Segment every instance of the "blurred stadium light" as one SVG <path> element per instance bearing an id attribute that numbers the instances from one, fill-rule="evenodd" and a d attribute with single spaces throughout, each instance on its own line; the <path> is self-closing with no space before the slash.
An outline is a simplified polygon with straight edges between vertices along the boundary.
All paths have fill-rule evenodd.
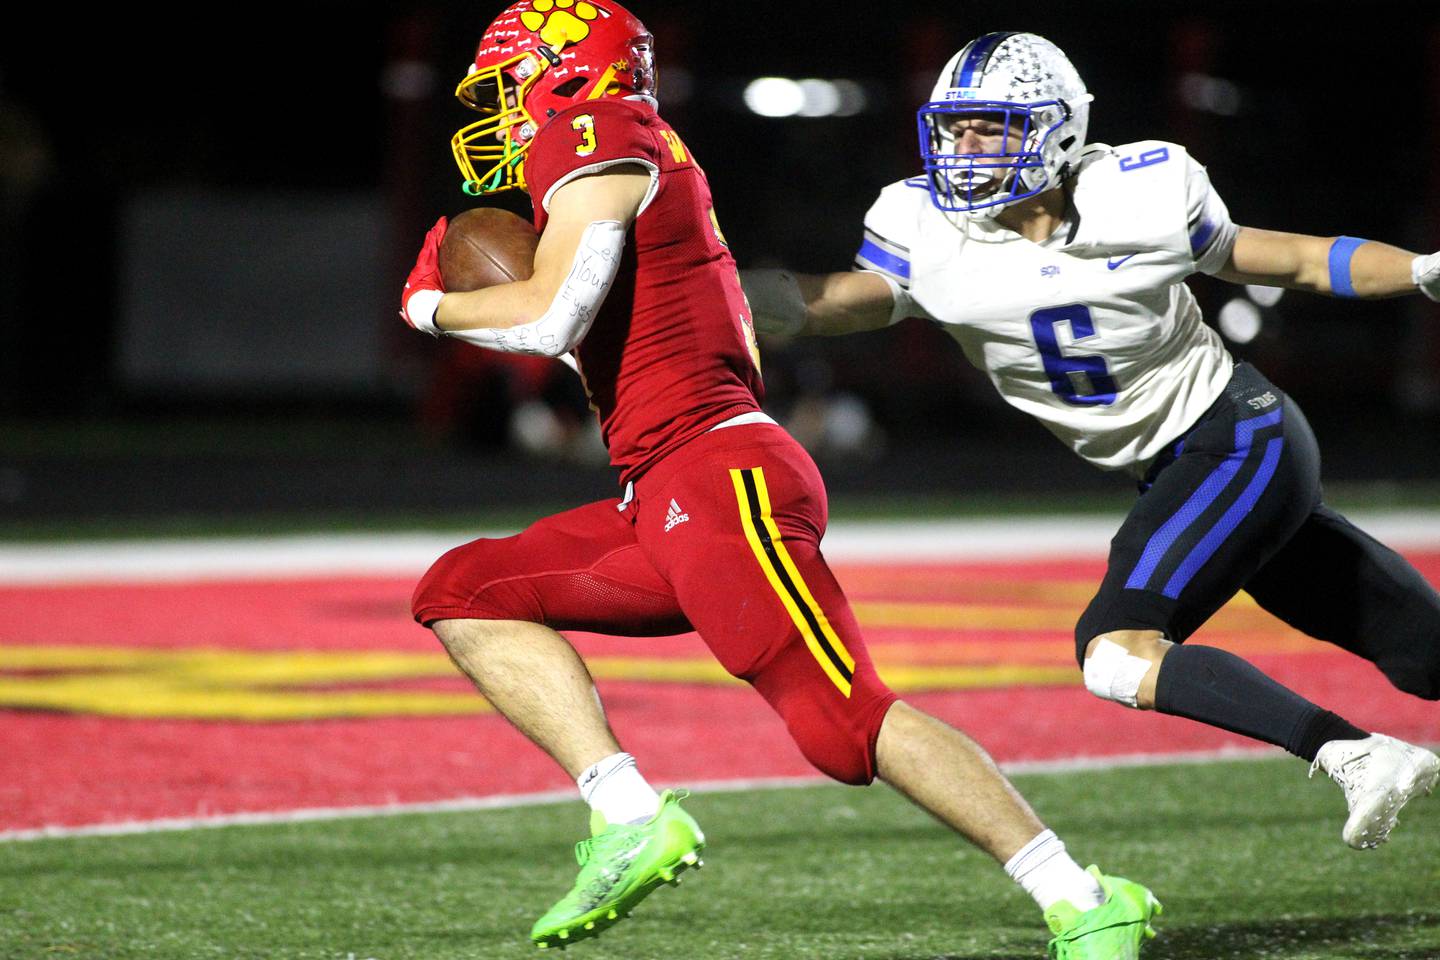
<path id="1" fill-rule="evenodd" d="M 746 107 L 754 114 L 772 118 L 795 117 L 817 118 L 824 117 L 848 117 L 864 112 L 869 102 L 863 87 L 857 81 L 846 79 L 832 80 L 812 78 L 798 80 L 774 76 L 757 78 L 746 85 L 742 96 Z"/>
<path id="2" fill-rule="evenodd" d="M 1200 73 L 1186 73 L 1180 79 L 1181 96 L 1185 104 L 1192 109 L 1211 113 L 1225 117 L 1234 117 L 1241 113 L 1244 99 L 1239 86 L 1231 81 Z"/>
<path id="3" fill-rule="evenodd" d="M 1221 333 L 1231 342 L 1237 344 L 1247 344 L 1254 340 L 1262 328 L 1262 315 L 1260 309 L 1250 300 L 1243 298 L 1235 298 L 1226 303 L 1219 312 L 1217 323 Z"/>
<path id="4" fill-rule="evenodd" d="M 588 416 L 573 376 L 550 381 L 485 358 L 461 358 L 397 323 L 394 298 L 426 227 L 466 208 L 448 138 L 473 117 L 450 94 L 472 56 L 486 10 L 446 0 L 403 10 L 323 4 L 293 7 L 281 32 L 265 17 L 241 18 L 202 44 L 170 44 L 120 12 L 54 25 L 69 49 L 124 49 L 124 107 L 96 107 L 93 75 L 54 69 L 53 52 L 22 30 L 0 34 L 0 312 L 0 501 L 33 514 L 63 510 L 63 490 L 43 478 L 64 478 L 81 510 L 107 509 L 86 475 L 41 451 L 96 456 L 79 431 L 120 423 L 161 436 L 173 467 L 199 461 L 164 418 L 197 417 L 221 431 L 265 423 L 281 449 L 307 419 L 362 424 L 341 488 L 357 502 L 386 492 L 379 479 L 362 494 L 356 462 L 405 459 L 380 438 L 411 437 L 441 458 L 483 457 L 499 474 L 544 461 L 498 458 L 549 431 L 511 433 L 512 415 L 537 398 L 568 425 Z M 1283 5 L 1175 7 L 1115 0 L 1102 19 L 1084 5 L 1037 5 L 1017 26 L 1049 37 L 1070 53 L 1096 97 L 1089 138 L 1114 145 L 1152 138 L 1182 143 L 1205 168 L 1238 223 L 1325 236 L 1345 233 L 1433 251 L 1440 240 L 1440 6 L 1376 0 L 1361 18 L 1332 19 L 1290 43 L 1293 13 Z M 741 268 L 768 264 L 815 272 L 847 269 L 878 190 L 917 172 L 914 113 L 947 58 L 967 40 L 1000 24 L 992 13 L 924 0 L 900 10 L 878 7 L 821 17 L 814 9 L 749 2 L 663 5 L 634 3 L 657 37 L 662 111 L 705 167 L 719 219 Z M 1004 405 L 943 334 L 914 320 L 875 335 L 765 343 L 766 405 L 780 417 L 856 396 L 884 438 L 886 470 L 866 472 L 859 456 L 835 456 L 826 481 L 923 490 L 1109 485 L 1112 480 L 1068 461 L 1046 433 Z M 1440 332 L 1435 305 L 1417 298 L 1358 304 L 1255 287 L 1244 305 L 1225 314 L 1234 354 L 1259 365 L 1327 426 L 1327 469 L 1333 477 L 1440 477 L 1440 456 L 1428 442 L 1440 415 Z M 1334 117 L 1373 117 L 1374 84 L 1335 82 L 1335 65 L 1383 80 L 1414 121 L 1414 133 L 1367 154 L 1363 179 L 1336 154 Z M 1211 324 L 1239 291 L 1207 276 L 1189 281 Z M 176 82 L 177 77 L 213 77 L 216 64 L 257 63 L 239 86 Z M 435 463 L 428 470 L 464 491 L 467 467 Z M 136 451 L 113 472 L 134 479 L 153 467 Z M 1375 422 L 1421 440 L 1379 443 Z M 427 406 L 459 411 L 440 428 L 421 411 Z M 527 213 L 518 192 L 493 202 Z M 819 388 L 803 372 L 818 365 L 827 371 Z M 109 450 L 156 449 L 126 440 Z M 214 502 L 250 494 L 228 488 Z M 1350 11 L 1323 0 L 1315 11 Z"/>
<path id="5" fill-rule="evenodd" d="M 1251 300 L 1260 306 L 1266 308 L 1272 307 L 1279 303 L 1285 293 L 1285 289 L 1280 287 L 1253 285 L 1246 285 L 1244 289 Z"/>

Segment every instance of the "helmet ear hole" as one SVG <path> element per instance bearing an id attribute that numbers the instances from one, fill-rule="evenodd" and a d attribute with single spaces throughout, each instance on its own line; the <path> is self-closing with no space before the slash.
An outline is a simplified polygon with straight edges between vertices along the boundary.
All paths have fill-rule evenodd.
<path id="1" fill-rule="evenodd" d="M 577 76 L 557 86 L 553 91 L 553 95 L 557 97 L 566 98 L 574 97 L 588 83 L 588 78 L 583 76 Z"/>

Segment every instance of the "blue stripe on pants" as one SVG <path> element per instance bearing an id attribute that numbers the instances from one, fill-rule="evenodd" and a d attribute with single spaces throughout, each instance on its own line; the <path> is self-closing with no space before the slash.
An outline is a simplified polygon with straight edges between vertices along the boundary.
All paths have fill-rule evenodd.
<path id="1" fill-rule="evenodd" d="M 1239 498 L 1191 551 L 1167 583 L 1163 591 L 1165 596 L 1175 599 L 1194 576 L 1251 510 L 1274 474 L 1283 446 L 1283 437 L 1275 437 L 1268 442 L 1259 468 Z"/>
<path id="2" fill-rule="evenodd" d="M 1145 589 L 1168 550 L 1215 501 L 1234 478 L 1249 455 L 1255 432 L 1281 422 L 1283 410 L 1277 410 L 1269 414 L 1237 423 L 1235 429 L 1235 448 L 1186 501 L 1149 539 L 1139 561 L 1126 582 L 1125 589 Z M 1217 541 L 1180 582 L 1177 593 L 1232 530 L 1250 506 L 1246 506 L 1230 526 L 1221 532 Z M 1260 469 L 1264 478 L 1257 489 L 1253 479 L 1241 499 L 1253 489 L 1256 499 L 1273 474 L 1275 466 L 1272 462 L 1267 473 L 1263 461 Z M 1206 540 L 1223 526 L 1234 510 L 1234 505 L 1207 535 Z M 1177 571 L 1165 588 L 1166 596 L 1175 596 L 1170 591 L 1181 571 Z M 1200 548 L 1198 544 L 1182 565 L 1182 570 L 1195 556 Z M 1272 449 L 1267 447 L 1267 462 Z"/>

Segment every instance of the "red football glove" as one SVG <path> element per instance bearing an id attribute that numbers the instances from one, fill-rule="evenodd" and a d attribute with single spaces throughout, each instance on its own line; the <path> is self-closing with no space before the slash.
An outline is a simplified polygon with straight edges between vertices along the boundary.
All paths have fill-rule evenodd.
<path id="1" fill-rule="evenodd" d="M 407 278 L 402 295 L 401 316 L 412 328 L 438 336 L 441 332 L 434 322 L 434 316 L 439 302 L 445 291 L 439 268 L 440 247 L 448 226 L 447 218 L 442 216 L 428 232 L 414 266 Z"/>

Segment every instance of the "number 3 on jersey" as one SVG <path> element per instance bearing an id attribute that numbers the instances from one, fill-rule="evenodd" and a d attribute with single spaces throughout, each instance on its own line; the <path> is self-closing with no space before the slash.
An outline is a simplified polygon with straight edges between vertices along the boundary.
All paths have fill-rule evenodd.
<path id="1" fill-rule="evenodd" d="M 594 128 L 594 116 L 589 114 L 583 114 L 575 117 L 572 121 L 572 128 L 581 134 L 581 141 L 575 148 L 576 155 L 582 157 L 589 156 L 595 152 L 597 145 Z"/>
<path id="2" fill-rule="evenodd" d="M 1093 318 L 1088 308 L 1081 303 L 1036 310 L 1029 317 L 1035 342 L 1053 390 L 1064 402 L 1078 406 L 1100 406 L 1113 404 L 1118 389 L 1104 357 L 1097 354 L 1084 355 L 1067 353 L 1060 343 L 1056 331 L 1062 323 L 1069 326 L 1071 343 L 1076 345 L 1096 336 Z"/>

